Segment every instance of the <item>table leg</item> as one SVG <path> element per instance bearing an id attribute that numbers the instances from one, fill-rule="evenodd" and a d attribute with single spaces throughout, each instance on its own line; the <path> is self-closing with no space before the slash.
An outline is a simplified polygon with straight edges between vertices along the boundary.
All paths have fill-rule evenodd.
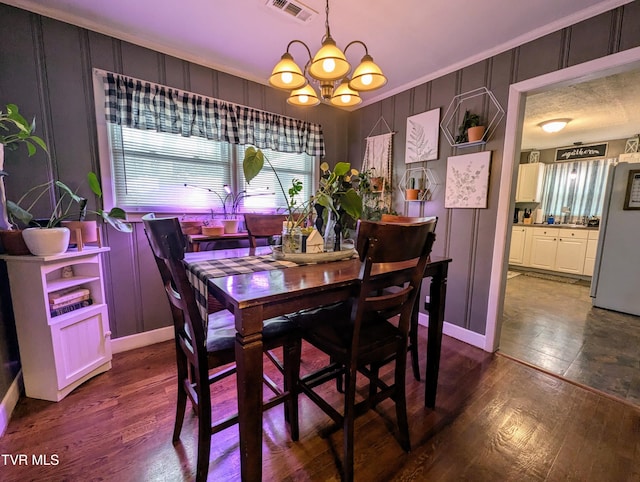
<path id="1" fill-rule="evenodd" d="M 235 348 L 237 371 L 237 391 L 239 422 L 239 441 L 241 472 L 241 480 L 246 481 L 260 481 L 262 465 L 262 386 L 263 368 L 262 357 L 263 353 L 262 334 L 262 306 L 244 310 L 239 310 L 235 313 L 236 327 L 237 331 Z"/>
<path id="2" fill-rule="evenodd" d="M 435 404 L 437 388 L 441 348 L 445 306 L 448 263 L 442 263 L 438 265 L 433 274 L 430 289 L 428 338 L 427 343 L 427 356 L 425 382 L 425 406 L 429 408 L 435 408 Z"/>

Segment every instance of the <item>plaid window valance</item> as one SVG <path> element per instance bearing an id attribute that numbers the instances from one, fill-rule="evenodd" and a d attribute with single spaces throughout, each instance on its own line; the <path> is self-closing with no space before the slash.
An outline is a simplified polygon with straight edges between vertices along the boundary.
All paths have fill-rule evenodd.
<path id="1" fill-rule="evenodd" d="M 180 91 L 172 88 L 111 73 L 104 76 L 106 121 L 132 128 L 179 134 L 186 137 L 194 136 L 241 145 L 248 144 L 261 148 L 290 153 L 306 153 L 312 156 L 324 156 L 324 141 L 321 125 L 275 114 L 192 93 Z"/>

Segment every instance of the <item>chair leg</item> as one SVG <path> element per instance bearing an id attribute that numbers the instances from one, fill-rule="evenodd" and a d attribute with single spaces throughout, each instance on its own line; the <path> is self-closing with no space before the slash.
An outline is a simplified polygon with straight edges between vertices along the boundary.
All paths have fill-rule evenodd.
<path id="1" fill-rule="evenodd" d="M 399 432 L 399 442 L 401 446 L 406 452 L 410 452 L 410 441 L 406 401 L 406 390 L 405 386 L 406 372 L 406 355 L 403 348 L 396 359 L 395 376 L 394 385 L 395 385 L 393 398 L 396 406 L 396 414 Z"/>
<path id="2" fill-rule="evenodd" d="M 344 393 L 343 382 L 343 375 L 338 375 L 336 378 L 336 388 L 337 392 L 342 393 Z M 330 364 L 332 364 L 336 361 L 332 358 L 330 358 Z"/>
<path id="3" fill-rule="evenodd" d="M 409 332 L 409 341 L 410 343 L 409 347 L 411 358 L 414 377 L 417 381 L 420 381 L 419 355 L 418 350 L 418 330 L 417 319 L 414 324 L 413 319 L 411 325 Z"/>
<path id="4" fill-rule="evenodd" d="M 183 424 L 186 409 L 187 395 L 184 385 L 184 379 L 179 377 L 178 378 L 178 388 L 176 406 L 176 416 L 174 426 L 173 437 L 172 439 L 174 443 L 179 440 L 181 431 Z"/>
<path id="5" fill-rule="evenodd" d="M 369 402 L 372 409 L 376 404 L 374 400 L 377 392 L 377 383 L 379 375 L 379 368 L 380 368 L 379 364 L 370 364 L 369 388 Z"/>
<path id="6" fill-rule="evenodd" d="M 284 406 L 284 413 L 285 421 L 289 427 L 291 439 L 296 442 L 299 438 L 298 396 L 299 392 L 298 381 L 300 369 L 301 355 L 301 341 L 298 340 L 292 343 L 286 343 L 283 347 L 284 371 L 284 390 L 289 394 Z"/>
<path id="7" fill-rule="evenodd" d="M 209 461 L 211 444 L 212 428 L 211 398 L 207 372 L 205 370 L 204 374 L 194 375 L 198 378 L 197 382 L 198 410 L 198 436 L 197 463 L 196 482 L 206 482 L 208 474 Z"/>
<path id="8" fill-rule="evenodd" d="M 343 426 L 344 453 L 343 458 L 343 482 L 351 482 L 354 478 L 354 436 L 355 414 L 356 371 L 350 369 L 345 372 L 345 395 L 344 400 L 345 404 Z"/>
<path id="9" fill-rule="evenodd" d="M 179 439 L 183 423 L 186 409 L 187 395 L 186 389 L 184 385 L 186 383 L 188 375 L 187 360 L 184 354 L 177 346 L 177 381 L 178 385 L 177 389 L 176 416 L 174 426 L 173 437 L 172 439 L 175 444 Z"/>

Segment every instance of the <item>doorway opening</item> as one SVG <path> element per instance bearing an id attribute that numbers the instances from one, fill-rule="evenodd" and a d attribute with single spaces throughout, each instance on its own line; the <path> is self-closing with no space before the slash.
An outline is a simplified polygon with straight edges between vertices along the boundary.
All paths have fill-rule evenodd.
<path id="1" fill-rule="evenodd" d="M 503 317 L 507 278 L 509 244 L 511 240 L 511 229 L 515 204 L 514 199 L 517 170 L 520 157 L 523 121 L 527 95 L 544 92 L 558 88 L 608 76 L 640 68 L 640 47 L 548 74 L 512 85 L 510 89 L 506 123 L 504 158 L 502 166 L 496 230 L 496 242 L 493 255 L 485 351 L 496 351 L 499 346 Z"/>

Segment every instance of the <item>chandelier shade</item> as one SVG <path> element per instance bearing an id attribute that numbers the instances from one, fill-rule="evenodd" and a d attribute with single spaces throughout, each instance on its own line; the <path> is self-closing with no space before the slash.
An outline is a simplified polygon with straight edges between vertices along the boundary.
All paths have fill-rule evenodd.
<path id="1" fill-rule="evenodd" d="M 338 106 L 347 107 L 354 106 L 360 104 L 362 100 L 358 92 L 354 90 L 349 87 L 349 79 L 345 78 L 339 86 L 335 90 L 332 95 L 330 99 L 330 104 Z"/>
<path id="2" fill-rule="evenodd" d="M 382 71 L 369 54 L 366 44 L 358 40 L 352 41 L 342 50 L 336 44 L 330 33 L 329 20 L 329 4 L 327 0 L 326 5 L 325 35 L 322 39 L 321 47 L 313 57 L 309 48 L 302 40 L 292 40 L 287 47 L 286 51 L 274 68 L 268 82 L 274 87 L 291 91 L 287 102 L 294 105 L 307 106 L 319 105 L 321 98 L 332 105 L 346 107 L 358 105 L 362 102 L 359 92 L 375 90 L 385 85 L 387 80 Z M 365 54 L 349 79 L 351 66 L 346 57 L 347 50 L 354 44 L 359 44 L 365 49 Z M 289 51 L 292 45 L 297 43 L 302 44 L 308 53 L 308 60 L 302 70 L 295 62 Z M 311 83 L 320 89 L 320 97 Z"/>
<path id="3" fill-rule="evenodd" d="M 351 81 L 349 83 L 349 87 L 355 90 L 362 91 L 369 91 L 374 90 L 383 86 L 387 83 L 387 79 L 383 74 L 380 68 L 374 63 L 372 58 L 370 55 L 366 54 L 362 59 L 360 63 L 356 68 L 353 73 Z"/>
<path id="4" fill-rule="evenodd" d="M 289 104 L 301 106 L 314 106 L 319 104 L 320 100 L 315 90 L 308 84 L 301 88 L 292 91 L 287 101 Z"/>
<path id="5" fill-rule="evenodd" d="M 282 55 L 280 62 L 274 67 L 269 82 L 275 87 L 282 89 L 292 90 L 300 88 L 307 84 L 307 80 L 298 66 L 295 62 L 290 54 L 287 52 Z"/>
<path id="6" fill-rule="evenodd" d="M 342 79 L 350 71 L 351 67 L 347 61 L 344 53 L 337 47 L 335 42 L 331 37 L 327 37 L 323 42 L 321 47 L 314 57 L 309 68 L 309 74 L 314 78 L 321 81 L 333 81 Z"/>

